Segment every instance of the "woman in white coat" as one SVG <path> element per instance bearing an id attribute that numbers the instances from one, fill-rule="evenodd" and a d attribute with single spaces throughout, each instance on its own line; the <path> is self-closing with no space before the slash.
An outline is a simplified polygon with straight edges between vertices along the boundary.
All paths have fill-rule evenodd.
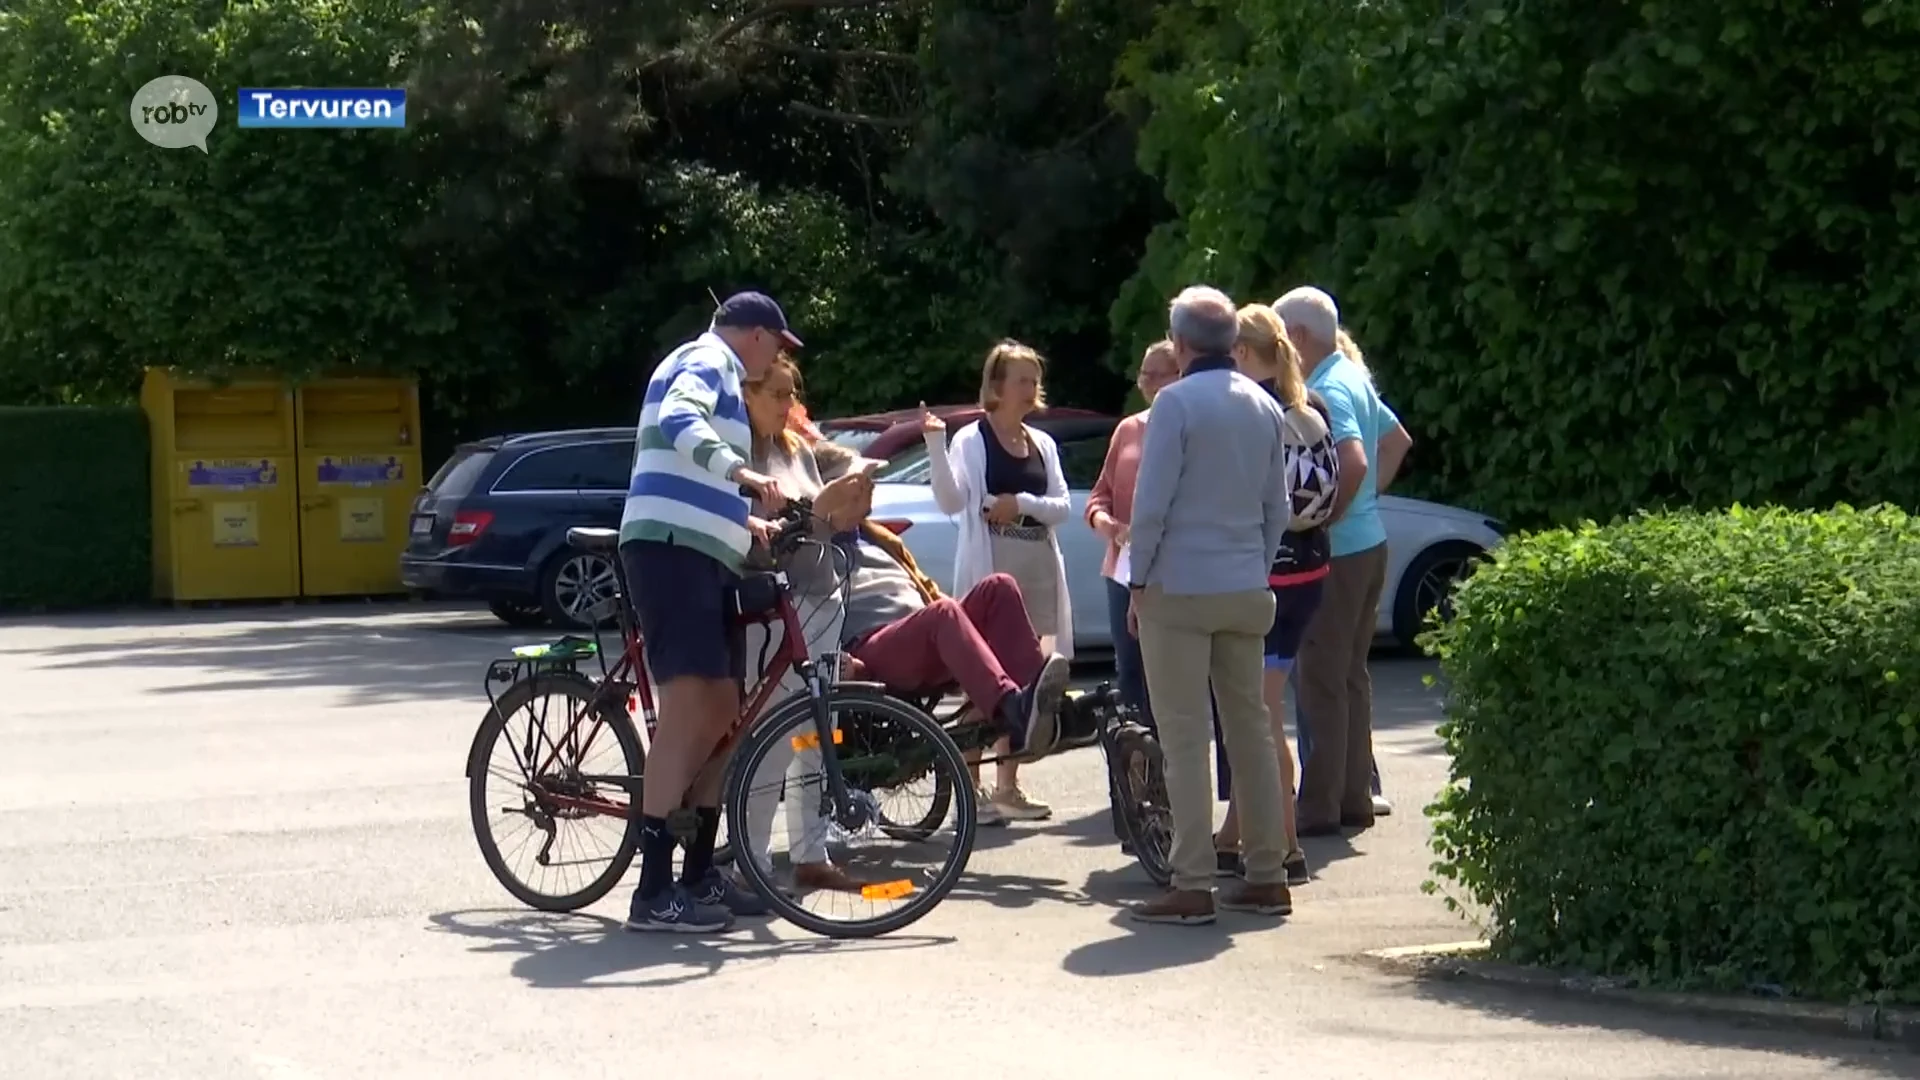
<path id="1" fill-rule="evenodd" d="M 1043 405 L 1044 360 L 1033 348 L 1006 339 L 989 350 L 984 363 L 979 403 L 987 415 L 955 432 L 949 448 L 945 423 L 922 406 L 933 492 L 940 511 L 957 517 L 959 527 L 952 592 L 958 596 L 992 573 L 1006 573 L 1018 584 L 1030 620 L 1043 648 L 1072 657 L 1072 618 L 1064 567 L 1055 531 L 1071 517 L 1071 505 L 1055 442 L 1024 420 Z M 998 763 L 995 790 L 981 792 L 981 819 L 1045 820 L 1052 808 L 1027 796 L 1018 784 L 1018 763 L 1004 758 Z M 1042 756 L 1050 747 L 1033 747 L 1024 757 Z M 1004 756 L 1010 748 L 1004 740 L 994 750 Z"/>

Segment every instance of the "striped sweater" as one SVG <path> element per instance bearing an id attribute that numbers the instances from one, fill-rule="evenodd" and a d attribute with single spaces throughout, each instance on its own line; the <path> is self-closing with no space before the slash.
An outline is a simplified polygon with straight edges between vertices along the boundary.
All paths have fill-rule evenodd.
<path id="1" fill-rule="evenodd" d="M 724 341 L 710 331 L 677 349 L 658 365 L 648 383 L 637 433 L 636 453 L 620 530 L 621 543 L 637 540 L 669 542 L 699 550 L 737 572 L 742 568 L 752 542 L 747 526 L 748 503 L 727 474 L 746 463 L 750 453 L 750 426 L 742 394 L 743 367 Z"/>

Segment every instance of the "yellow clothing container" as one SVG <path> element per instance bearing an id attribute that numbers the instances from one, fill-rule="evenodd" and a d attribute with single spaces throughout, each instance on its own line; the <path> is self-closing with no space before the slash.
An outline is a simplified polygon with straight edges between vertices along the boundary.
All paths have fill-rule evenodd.
<path id="1" fill-rule="evenodd" d="M 300 594 L 300 572 L 294 475 L 296 430 L 293 387 L 277 378 L 237 379 L 226 384 L 183 378 L 166 369 L 147 370 L 140 399 L 148 418 L 152 441 L 153 582 L 155 598 L 181 600 L 289 598 Z"/>
<path id="2" fill-rule="evenodd" d="M 319 379 L 302 384 L 296 393 L 301 593 L 308 596 L 383 594 L 403 592 L 398 559 L 406 546 L 411 507 L 423 485 L 418 387 L 414 380 L 382 378 Z"/>

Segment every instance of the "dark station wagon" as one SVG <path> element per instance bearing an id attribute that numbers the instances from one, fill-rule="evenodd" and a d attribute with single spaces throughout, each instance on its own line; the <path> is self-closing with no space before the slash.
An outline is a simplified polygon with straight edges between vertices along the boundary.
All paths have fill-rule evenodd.
<path id="1" fill-rule="evenodd" d="M 549 623 L 571 630 L 590 626 L 589 612 L 613 595 L 616 581 L 607 555 L 568 548 L 564 536 L 571 526 L 618 528 L 633 462 L 635 435 L 633 428 L 600 428 L 495 437 L 462 444 L 432 478 L 412 506 L 409 543 L 400 560 L 405 587 L 434 596 L 484 600 L 497 617 L 516 627 Z"/>

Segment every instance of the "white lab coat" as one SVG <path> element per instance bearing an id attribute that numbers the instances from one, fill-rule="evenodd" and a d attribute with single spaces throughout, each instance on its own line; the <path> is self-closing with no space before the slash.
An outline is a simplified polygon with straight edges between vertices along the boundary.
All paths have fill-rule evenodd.
<path id="1" fill-rule="evenodd" d="M 930 460 L 930 475 L 935 501 L 941 511 L 957 519 L 958 532 L 952 588 L 957 597 L 994 572 L 988 528 L 981 511 L 993 501 L 985 492 L 986 451 L 981 428 L 984 421 L 968 424 L 955 434 L 949 448 L 946 431 L 929 432 L 926 436 Z M 1026 430 L 1032 447 L 1040 454 L 1048 477 L 1045 495 L 1017 494 L 1020 512 L 1050 526 L 1049 537 L 1056 568 L 1055 652 L 1070 659 L 1073 655 L 1071 602 L 1056 532 L 1071 517 L 1071 503 L 1056 444 L 1048 435 L 1029 426 Z"/>

